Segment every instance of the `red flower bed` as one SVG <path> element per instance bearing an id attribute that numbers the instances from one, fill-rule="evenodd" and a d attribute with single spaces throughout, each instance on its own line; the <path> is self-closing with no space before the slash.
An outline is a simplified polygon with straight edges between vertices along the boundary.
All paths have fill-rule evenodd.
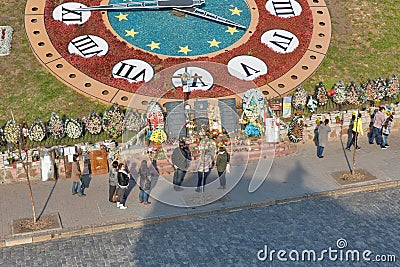
<path id="1" fill-rule="evenodd" d="M 255 31 L 248 41 L 239 47 L 211 58 L 206 56 L 193 59 L 183 57 L 162 59 L 155 55 L 134 48 L 128 47 L 126 43 L 119 40 L 104 26 L 101 12 L 92 12 L 88 21 L 82 25 L 67 25 L 52 18 L 52 11 L 56 6 L 69 0 L 60 1 L 46 0 L 45 17 L 45 25 L 52 44 L 69 63 L 87 75 L 107 85 L 130 92 L 136 92 L 144 83 L 130 83 L 123 79 L 112 77 L 111 70 L 115 64 L 125 59 L 136 58 L 143 60 L 151 64 L 156 72 L 178 64 L 194 61 L 209 61 L 221 63 L 226 65 L 232 57 L 250 54 L 268 63 L 268 73 L 254 80 L 256 85 L 260 86 L 272 81 L 284 74 L 298 62 L 305 52 L 310 42 L 313 28 L 311 11 L 306 0 L 297 0 L 302 6 L 302 16 L 287 18 L 280 18 L 272 15 L 265 9 L 265 0 L 255 0 L 259 10 L 259 22 Z M 84 58 L 74 54 L 69 54 L 67 50 L 68 44 L 72 39 L 85 34 L 90 34 L 98 36 L 106 40 L 109 45 L 109 51 L 107 55 L 98 57 Z M 290 54 L 278 54 L 260 42 L 262 34 L 271 29 L 281 29 L 289 31 L 296 35 L 299 41 L 299 46 Z M 221 73 L 221 69 L 213 75 L 216 85 L 208 91 L 195 91 L 190 94 L 194 97 L 218 97 L 232 94 L 232 92 L 244 92 L 248 87 L 233 86 L 237 81 L 232 82 L 232 77 L 228 74 L 224 77 L 218 77 Z M 150 88 L 151 90 L 140 90 L 140 94 L 158 97 L 162 96 L 170 98 L 182 98 L 183 94 L 180 88 L 174 90 L 172 85 L 169 81 L 170 88 L 165 88 L 165 85 Z M 80 2 L 88 6 L 99 5 L 101 0 L 80 0 Z M 229 89 L 225 88 L 229 84 Z"/>

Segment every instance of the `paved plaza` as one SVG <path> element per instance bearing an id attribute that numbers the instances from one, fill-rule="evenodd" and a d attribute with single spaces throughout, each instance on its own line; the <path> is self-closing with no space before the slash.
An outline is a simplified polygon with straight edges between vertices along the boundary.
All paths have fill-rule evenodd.
<path id="1" fill-rule="evenodd" d="M 247 210 L 196 218 L 192 218 L 151 225 L 138 229 L 125 229 L 100 234 L 80 236 L 46 242 L 0 249 L 0 266 L 398 266 L 400 235 L 399 217 L 400 211 L 400 190 L 396 188 L 375 192 L 350 194 L 333 198 L 327 197 Z M 362 253 L 366 250 L 371 250 L 370 262 L 343 259 L 330 260 L 327 253 L 323 261 L 295 261 L 280 262 L 275 255 L 271 260 L 259 261 L 257 255 L 259 250 L 263 249 L 265 245 L 271 250 L 299 251 L 314 250 L 319 258 L 321 251 L 330 249 L 345 252 L 350 250 Z M 372 262 L 378 256 L 387 260 L 394 261 L 396 256 L 397 262 Z M 338 246 L 344 247 L 338 250 Z M 335 258 L 333 253 L 331 259 Z"/>

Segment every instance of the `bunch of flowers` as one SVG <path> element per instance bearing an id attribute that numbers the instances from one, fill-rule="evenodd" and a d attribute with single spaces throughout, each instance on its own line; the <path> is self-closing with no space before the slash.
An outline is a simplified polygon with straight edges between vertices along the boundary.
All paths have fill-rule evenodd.
<path id="1" fill-rule="evenodd" d="M 91 111 L 91 112 L 87 118 L 84 118 L 82 119 L 85 124 L 85 127 L 88 132 L 93 135 L 97 135 L 97 134 L 101 133 L 102 129 L 102 119 L 95 111 Z"/>
<path id="2" fill-rule="evenodd" d="M 376 79 L 375 86 L 377 94 L 377 98 L 379 99 L 383 99 L 387 94 L 387 87 L 385 81 L 380 77 Z"/>
<path id="3" fill-rule="evenodd" d="M 196 126 L 195 124 L 192 120 L 190 121 L 186 124 L 186 128 L 193 130 L 197 127 Z"/>
<path id="4" fill-rule="evenodd" d="M 20 128 L 15 122 L 13 119 L 10 119 L 6 124 L 4 129 L 4 133 L 6 141 L 9 143 L 18 143 L 20 132 Z"/>
<path id="5" fill-rule="evenodd" d="M 37 117 L 30 127 L 28 134 L 29 139 L 32 141 L 36 142 L 40 142 L 44 140 L 46 136 L 46 132 L 47 132 L 46 128 L 43 122 L 38 118 Z"/>
<path id="6" fill-rule="evenodd" d="M 139 113 L 129 110 L 127 114 L 125 116 L 125 129 L 131 131 L 140 131 L 145 125 L 145 121 L 144 123 Z"/>
<path id="7" fill-rule="evenodd" d="M 303 109 L 306 104 L 307 96 L 307 94 L 304 88 L 300 85 L 299 85 L 296 90 L 293 96 L 292 100 L 292 104 L 295 109 L 299 110 Z"/>
<path id="8" fill-rule="evenodd" d="M 337 104 L 344 104 L 346 100 L 346 94 L 345 87 L 343 81 L 339 80 L 335 85 L 333 89 L 335 92 L 335 93 L 332 98 L 333 101 Z"/>
<path id="9" fill-rule="evenodd" d="M 304 125 L 303 121 L 301 117 L 297 116 L 296 118 L 295 116 L 289 125 L 288 130 L 288 137 L 291 142 L 296 143 L 300 142 L 302 140 L 303 136 L 303 129 Z"/>
<path id="10" fill-rule="evenodd" d="M 319 106 L 324 106 L 328 101 L 327 92 L 325 87 L 321 81 L 316 89 L 316 96 L 318 103 Z"/>
<path id="11" fill-rule="evenodd" d="M 107 110 L 106 111 L 103 118 L 103 128 L 108 134 L 111 138 L 116 138 L 122 134 L 123 127 L 124 123 L 124 115 L 118 105 L 114 104 Z"/>
<path id="12" fill-rule="evenodd" d="M 0 56 L 10 55 L 12 37 L 13 29 L 11 26 L 0 26 Z M 4 33 L 4 37 L 3 35 Z"/>
<path id="13" fill-rule="evenodd" d="M 399 92 L 399 83 L 398 79 L 396 75 L 393 75 L 391 79 L 389 80 L 388 85 L 388 92 L 387 96 L 392 98 L 396 97 L 396 96 Z"/>
<path id="14" fill-rule="evenodd" d="M 248 137 L 253 137 L 258 138 L 261 134 L 261 129 L 257 126 L 251 123 L 246 126 L 245 131 L 246 135 L 250 136 Z"/>
<path id="15" fill-rule="evenodd" d="M 164 131 L 160 129 L 156 129 L 151 133 L 150 140 L 151 141 L 157 144 L 161 144 L 167 140 L 167 136 L 165 132 Z"/>
<path id="16" fill-rule="evenodd" d="M 355 85 L 353 81 L 349 86 L 346 87 L 346 95 L 347 99 L 346 100 L 348 104 L 354 105 L 358 104 L 358 93 Z"/>
<path id="17" fill-rule="evenodd" d="M 376 88 L 370 79 L 368 79 L 364 87 L 365 92 L 368 101 L 374 101 L 377 97 L 377 92 Z"/>
<path id="18" fill-rule="evenodd" d="M 65 121 L 65 130 L 68 137 L 74 139 L 80 138 L 83 134 L 83 126 L 81 122 L 79 121 L 68 117 Z"/>
<path id="19" fill-rule="evenodd" d="M 49 122 L 48 127 L 49 132 L 54 138 L 59 139 L 63 138 L 65 136 L 65 132 L 64 125 L 61 119 L 56 113 L 52 112 L 51 117 Z"/>

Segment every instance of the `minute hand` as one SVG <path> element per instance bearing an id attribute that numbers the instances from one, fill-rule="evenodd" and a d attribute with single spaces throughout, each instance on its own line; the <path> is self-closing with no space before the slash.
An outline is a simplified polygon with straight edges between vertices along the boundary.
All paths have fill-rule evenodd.
<path id="1" fill-rule="evenodd" d="M 172 8 L 175 10 L 192 15 L 204 18 L 221 23 L 222 24 L 233 26 L 244 29 L 246 29 L 246 27 L 242 25 L 222 17 L 214 14 L 210 12 L 202 10 L 202 9 L 192 7 L 190 8 Z"/>

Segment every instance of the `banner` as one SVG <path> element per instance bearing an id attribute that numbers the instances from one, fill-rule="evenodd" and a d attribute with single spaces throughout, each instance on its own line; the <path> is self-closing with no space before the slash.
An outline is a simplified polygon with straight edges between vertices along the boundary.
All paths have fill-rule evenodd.
<path id="1" fill-rule="evenodd" d="M 283 98 L 283 108 L 282 117 L 285 118 L 289 118 L 291 115 L 291 108 L 292 96 L 288 96 Z"/>

